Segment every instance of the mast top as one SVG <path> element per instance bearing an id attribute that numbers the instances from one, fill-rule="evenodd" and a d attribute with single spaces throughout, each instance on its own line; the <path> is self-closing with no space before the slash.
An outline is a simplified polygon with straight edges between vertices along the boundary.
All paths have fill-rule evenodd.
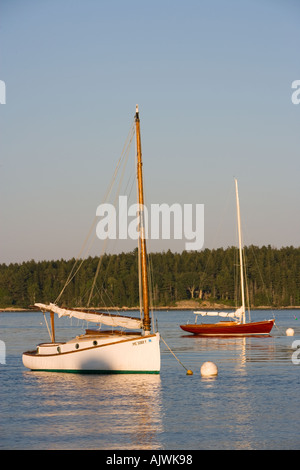
<path id="1" fill-rule="evenodd" d="M 138 104 L 136 104 L 136 116 L 135 114 L 136 119 L 139 119 L 139 113 Z"/>

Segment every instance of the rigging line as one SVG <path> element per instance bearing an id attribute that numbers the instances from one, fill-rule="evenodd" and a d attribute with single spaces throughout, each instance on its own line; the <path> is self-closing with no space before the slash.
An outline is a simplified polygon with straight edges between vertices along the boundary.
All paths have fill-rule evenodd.
<path id="1" fill-rule="evenodd" d="M 268 291 L 265 284 L 261 271 L 259 267 L 258 261 L 256 256 L 255 253 L 253 245 L 250 245 L 249 249 L 251 250 L 257 267 L 260 278 L 261 281 L 266 295 L 267 297 L 268 303 L 271 307 L 271 302 L 270 298 L 268 294 Z M 274 324 L 279 332 L 282 333 L 282 332 L 275 322 L 275 316 L 273 308 L 271 308 L 272 313 L 274 321 Z"/>
<path id="2" fill-rule="evenodd" d="M 51 341 L 52 339 L 52 337 L 49 327 L 46 317 L 46 313 L 44 311 L 43 314 L 45 321 L 48 332 L 50 339 Z"/>
<path id="3" fill-rule="evenodd" d="M 116 201 L 118 196 L 119 196 L 121 186 L 124 176 L 126 165 L 128 161 L 129 152 L 132 140 L 134 136 L 134 126 L 132 126 L 130 132 L 130 138 L 128 143 L 125 149 L 123 149 L 124 156 L 123 163 L 123 169 L 117 189 L 117 191 L 115 196 L 114 205 L 116 205 Z M 100 256 L 100 257 L 96 271 L 93 281 L 90 294 L 88 301 L 88 307 L 90 304 L 91 298 L 92 298 L 97 278 L 99 274 L 100 269 L 102 262 L 102 256 Z M 103 250 L 106 249 L 107 241 L 108 243 L 108 238 L 106 238 L 105 241 Z"/>
<path id="4" fill-rule="evenodd" d="M 152 320 L 153 330 L 155 333 L 154 303 L 154 280 L 153 271 L 154 273 L 153 266 L 150 244 L 150 239 L 148 236 L 147 249 L 147 267 L 148 271 L 149 287 L 149 301 L 151 313 Z"/>
<path id="5" fill-rule="evenodd" d="M 139 201 L 138 178 L 136 173 L 137 201 L 138 212 L 139 222 L 139 228 L 138 251 L 138 265 L 139 287 L 139 291 L 140 313 L 142 317 L 143 306 L 142 283 L 141 251 L 141 243 L 142 241 L 140 228 L 142 224 L 144 228 L 144 233 L 146 244 L 147 264 L 148 286 L 149 304 L 149 308 L 151 312 L 151 316 L 153 332 L 155 332 L 154 314 L 153 307 L 153 282 L 151 272 L 151 259 L 150 254 L 148 249 L 149 247 L 149 231 L 148 218 L 144 219 L 144 209 L 148 210 L 147 209 L 144 199 L 144 204 L 141 208 Z M 136 156 L 135 160 L 137 169 L 138 163 L 137 159 L 138 157 L 138 150 L 136 145 L 136 150 L 135 154 Z M 147 192 L 143 180 L 144 194 Z"/>
<path id="6" fill-rule="evenodd" d="M 128 199 L 130 199 L 131 193 L 133 188 L 134 180 L 134 178 L 132 182 L 131 181 L 131 186 L 129 191 L 128 194 Z M 112 244 L 112 251 L 113 251 L 117 242 L 117 240 L 116 238 Z M 130 181 L 130 179 L 133 177 L 131 176 L 128 181 L 125 189 L 125 193 L 127 191 Z M 120 222 L 120 218 L 119 216 L 119 220 Z M 119 214 L 117 215 L 120 215 L 120 211 Z M 102 252 L 104 251 L 103 249 Z M 109 262 L 110 264 L 110 261 Z"/>
<path id="7" fill-rule="evenodd" d="M 264 291 L 269 305 L 272 306 L 272 301 L 270 299 L 266 285 L 262 276 L 262 272 L 261 272 L 257 258 L 255 254 L 254 247 L 252 243 L 248 248 L 252 252 L 259 275 L 263 288 Z M 275 315 L 272 307 L 271 308 L 272 314 L 275 321 Z M 244 231 L 247 235 L 247 232 L 244 228 Z M 249 236 L 248 237 L 249 239 Z"/>
<path id="8" fill-rule="evenodd" d="M 96 288 L 97 289 L 99 294 L 102 295 L 101 294 L 98 287 L 96 283 L 96 280 L 99 274 L 102 263 L 103 258 L 106 250 L 106 247 L 108 243 L 108 239 L 107 238 L 104 242 L 103 246 L 99 259 L 96 270 L 99 273 L 94 275 L 94 280 L 95 282 L 92 288 L 88 289 L 86 293 L 89 296 L 87 306 L 89 306 L 91 301 L 95 296 L 97 294 L 93 294 L 93 293 L 92 289 Z M 108 261 L 108 266 L 107 264 L 106 272 L 102 285 L 103 286 L 108 273 L 109 267 L 112 260 L 111 256 Z M 114 248 L 116 241 L 116 240 L 115 239 L 113 246 Z M 112 301 L 111 300 L 111 305 L 114 305 Z"/>
<path id="9" fill-rule="evenodd" d="M 238 267 L 237 260 L 237 251 L 235 248 L 234 253 L 233 259 L 234 267 L 233 271 L 234 283 L 234 294 L 235 304 L 235 308 L 237 308 L 238 300 L 238 284 L 237 267 Z"/>
<path id="10" fill-rule="evenodd" d="M 108 299 L 110 306 L 111 307 L 115 309 L 116 308 L 118 309 L 114 311 L 114 315 L 116 314 L 121 315 L 121 314 L 118 307 L 116 306 L 108 292 L 106 288 L 104 291 L 104 293 Z M 104 302 L 105 303 L 106 303 L 103 297 L 103 295 L 99 290 L 98 286 L 96 284 L 96 289 L 98 290 L 99 294 Z M 108 308 L 107 305 L 106 308 Z"/>
<path id="11" fill-rule="evenodd" d="M 244 264 L 244 277 L 246 290 L 247 306 L 249 318 L 249 321 L 251 321 L 250 306 L 249 290 L 248 285 L 247 265 L 247 259 L 246 254 L 245 247 L 243 248 Z"/>
<path id="12" fill-rule="evenodd" d="M 142 278 L 141 257 L 141 236 L 140 229 L 141 225 L 140 218 L 140 209 L 139 205 L 138 188 L 138 184 L 137 169 L 135 172 L 136 191 L 136 195 L 138 212 L 138 222 L 139 220 L 138 227 L 138 275 L 139 297 L 139 301 L 140 317 L 142 320 L 143 312 L 143 305 L 142 284 Z M 135 144 L 135 168 L 137 168 L 137 147 Z"/>
<path id="13" fill-rule="evenodd" d="M 139 304 L 140 314 L 140 318 L 142 318 L 143 306 L 142 286 L 141 264 L 141 242 L 139 237 L 138 242 L 138 274 L 139 292 Z"/>
<path id="14" fill-rule="evenodd" d="M 114 200 L 114 204 L 116 205 L 117 197 L 119 196 L 124 176 L 126 166 L 128 162 L 128 158 L 131 144 L 134 136 L 134 129 L 132 129 L 132 132 L 131 137 L 125 150 L 126 150 L 126 153 L 124 153 L 123 164 L 123 169 L 120 178 L 117 188 Z"/>
<path id="15" fill-rule="evenodd" d="M 244 306 L 248 308 L 247 309 L 249 318 L 249 321 L 251 321 L 250 304 L 249 289 L 248 283 L 247 266 L 248 265 L 245 248 L 244 239 L 243 232 L 244 234 L 244 223 L 243 225 L 243 229 L 241 232 L 241 243 L 243 255 L 244 262 L 243 265 L 243 271 L 244 283 L 246 290 L 246 301 L 247 305 Z M 238 226 L 236 226 L 236 243 L 238 246 Z M 241 267 L 240 266 L 240 261 L 237 261 L 237 266 Z M 237 276 L 238 280 L 239 276 Z"/>
<path id="16" fill-rule="evenodd" d="M 108 293 L 106 288 L 106 290 L 104 290 L 104 292 L 107 297 L 109 301 L 110 307 L 116 309 L 118 310 L 114 310 L 113 315 L 121 315 L 121 314 L 118 307 L 116 306 Z M 98 286 L 96 285 L 95 287 L 98 293 L 105 305 L 107 311 L 110 316 L 111 314 L 108 310 L 108 305 L 106 305 L 106 301 L 104 299 L 101 291 L 100 291 Z"/>
<path id="17" fill-rule="evenodd" d="M 54 303 L 56 304 L 58 302 L 66 288 L 77 274 L 85 260 L 84 257 L 82 259 L 81 256 L 83 254 L 84 248 L 85 247 L 83 247 L 76 260 L 70 272 L 66 282 L 58 297 L 57 298 Z M 95 222 L 96 218 L 95 218 L 88 235 L 85 240 L 84 245 L 88 243 L 87 242 L 90 236 L 95 225 Z M 74 272 L 76 266 L 79 261 L 81 261 L 76 271 Z"/>
<path id="18" fill-rule="evenodd" d="M 188 370 L 184 365 L 177 357 L 175 354 L 170 348 L 167 344 L 166 342 L 160 334 L 160 337 L 169 350 L 175 358 L 179 363 L 180 364 L 183 366 L 186 371 L 188 371 Z"/>
<path id="19" fill-rule="evenodd" d="M 135 176 L 133 173 L 128 179 L 128 181 L 124 192 L 128 192 L 128 200 L 130 200 L 134 184 L 135 180 Z M 129 187 L 129 192 L 128 190 Z"/>
<path id="20" fill-rule="evenodd" d="M 108 274 L 110 264 L 111 264 L 112 260 L 112 256 L 110 256 L 108 260 L 108 262 L 102 285 L 102 287 L 101 291 L 95 282 L 94 288 L 97 291 L 103 302 L 105 307 L 108 308 L 109 306 L 112 307 L 116 308 L 116 306 L 114 303 L 112 299 L 109 295 L 107 291 L 107 288 L 104 288 L 104 283 Z M 102 251 L 101 258 L 101 263 L 99 258 L 98 265 L 100 262 L 100 267 L 102 264 L 102 260 L 104 256 L 105 246 Z M 90 293 L 89 297 L 89 303 L 97 295 L 93 293 L 92 297 Z M 104 293 L 107 297 L 109 301 L 109 302 L 108 306 L 107 303 L 104 299 L 102 293 L 104 292 Z M 88 295 L 88 292 L 86 292 L 86 295 Z M 119 310 L 117 314 L 120 314 Z M 105 245 L 106 246 L 107 242 Z M 99 271 L 100 273 L 100 268 Z"/>
<path id="21" fill-rule="evenodd" d="M 95 226 L 97 220 L 97 216 L 95 216 L 90 229 L 82 247 L 77 257 L 69 275 L 64 286 L 59 295 L 55 301 L 56 304 L 61 297 L 63 293 L 66 288 L 77 274 L 85 260 L 81 259 L 89 239 Z M 120 157 L 118 161 L 110 184 L 105 195 L 104 202 L 107 200 L 111 192 L 114 182 L 116 178 L 122 161 L 124 157 L 124 152 L 128 145 L 127 142 L 132 140 L 133 136 L 132 137 L 132 132 L 134 132 L 134 122 L 133 122 L 127 137 Z M 86 250 L 86 252 L 90 249 L 96 238 L 96 233 L 94 236 Z M 75 268 L 80 259 L 81 261 L 77 269 L 74 274 Z"/>
<path id="22" fill-rule="evenodd" d="M 98 276 L 102 262 L 104 252 L 106 249 L 107 244 L 108 242 L 108 238 L 104 239 L 103 250 L 99 258 L 99 259 L 95 275 L 93 281 L 90 293 L 88 300 L 87 307 L 89 307 L 93 295 L 94 287 L 95 289 L 96 280 Z"/>
<path id="23" fill-rule="evenodd" d="M 104 284 L 104 283 L 108 274 L 109 268 L 110 265 L 112 261 L 112 257 L 109 257 L 108 263 L 107 266 L 102 285 L 103 288 Z M 102 265 L 102 260 L 104 256 L 104 251 L 106 250 L 106 246 L 108 242 L 106 241 L 104 244 L 104 246 L 101 255 L 100 255 L 98 264 Z M 96 283 L 95 282 L 95 286 L 99 293 L 101 296 L 101 294 L 98 287 Z M 90 301 L 94 298 L 96 294 L 91 295 L 93 296 L 90 295 Z M 115 239 L 113 246 L 114 248 L 116 241 L 116 240 Z M 114 305 L 113 302 L 111 300 L 111 305 L 115 306 Z M 101 258 L 101 263 L 100 260 L 100 256 Z M 100 273 L 100 269 L 99 267 L 99 271 Z M 95 276 L 94 277 L 95 279 Z"/>
<path id="24" fill-rule="evenodd" d="M 259 266 L 258 261 L 255 254 L 253 247 L 253 245 L 251 245 L 250 248 L 253 254 L 258 271 L 260 278 L 261 281 L 266 294 L 269 305 L 271 306 L 272 304 L 270 300 L 266 286 L 261 273 Z M 275 319 L 275 315 L 273 309 L 274 308 L 271 308 L 272 314 L 274 319 Z"/>
<path id="25" fill-rule="evenodd" d="M 150 254 L 150 244 L 149 225 L 149 221 L 147 218 L 147 223 L 143 224 L 145 225 L 145 231 L 147 250 L 147 268 L 149 283 L 149 289 L 148 287 L 149 295 L 149 307 L 151 311 L 153 330 L 155 333 L 154 311 L 154 305 L 153 296 L 154 290 L 153 271 L 152 258 Z M 144 195 L 145 193 L 144 207 L 147 209 L 145 202 L 147 199 L 147 189 L 145 184 L 143 182 L 144 188 Z M 137 148 L 136 150 L 136 167 L 137 165 Z M 138 186 L 138 182 L 136 178 L 136 183 Z M 142 298 L 141 294 L 139 298 Z M 137 190 L 137 195 L 138 193 L 138 188 Z M 138 201 L 138 205 L 139 207 L 139 203 Z M 141 281 L 140 284 L 141 286 Z"/>
<path id="26" fill-rule="evenodd" d="M 100 290 L 96 284 L 96 290 L 99 296 L 99 300 L 103 303 L 101 305 L 101 303 L 95 307 L 100 307 L 104 309 L 109 313 L 108 311 L 108 307 L 109 307 L 103 297 L 103 292 L 106 293 L 106 290 L 104 289 Z M 97 296 L 96 295 L 95 293 L 93 297 Z M 113 303 L 112 305 L 109 306 L 113 306 Z"/>
<path id="27" fill-rule="evenodd" d="M 148 256 L 148 265 L 149 287 L 150 285 L 149 293 L 150 303 L 151 313 L 153 325 L 153 331 L 155 332 L 154 313 L 154 302 L 153 298 L 154 288 L 153 271 L 152 258 L 149 253 Z"/>
<path id="28" fill-rule="evenodd" d="M 123 153 L 126 152 L 124 155 L 123 164 L 123 171 L 122 171 L 119 183 L 115 197 L 114 204 L 116 206 L 116 202 L 118 195 L 119 197 L 120 189 L 123 179 L 125 170 L 127 162 L 128 162 L 128 158 L 130 147 L 134 134 L 134 129 L 132 126 L 131 131 L 131 136 L 129 140 L 128 144 L 125 150 L 123 148 Z M 88 302 L 88 306 L 90 303 L 90 301 L 92 297 L 94 288 L 95 286 L 96 280 L 98 276 L 102 262 L 102 255 L 99 260 L 96 272 L 94 278 L 91 290 L 90 296 Z M 103 253 L 106 248 L 108 238 L 106 238 L 103 251 Z"/>
<path id="29" fill-rule="evenodd" d="M 222 214 L 216 231 L 215 230 L 215 235 L 213 241 L 213 245 L 211 246 L 216 246 L 217 237 L 218 237 L 221 231 L 221 227 L 224 223 L 225 215 L 228 213 L 230 196 L 232 196 L 233 191 L 232 187 L 230 187 L 227 193 L 227 194 L 223 208 Z M 201 276 L 201 273 L 199 279 L 199 283 L 200 285 L 204 282 L 206 275 L 207 277 L 207 269 L 210 262 L 212 258 L 212 251 L 214 250 L 210 250 L 210 254 L 209 255 L 203 272 Z"/>
<path id="30" fill-rule="evenodd" d="M 102 287 L 104 284 L 104 282 L 107 276 L 109 267 L 111 263 L 112 259 L 110 256 L 106 270 L 106 274 L 104 276 Z M 134 177 L 133 179 L 129 193 L 129 197 L 130 197 L 133 187 L 134 181 Z M 101 256 L 103 256 L 106 249 L 107 242 L 105 245 L 102 251 Z M 111 298 L 109 298 L 111 306 L 115 306 Z M 130 181 L 130 177 L 127 183 L 126 190 L 127 190 Z M 102 296 L 96 284 L 95 285 L 95 286 L 98 291 L 98 293 Z M 114 240 L 113 247 L 114 248 L 117 240 Z M 92 300 L 93 297 L 95 297 L 95 295 L 93 295 L 90 300 Z M 102 262 L 102 260 L 100 264 L 101 266 Z M 100 269 L 99 267 L 99 271 L 100 273 Z M 99 261 L 100 263 L 100 260 Z M 108 297 L 108 294 L 107 295 Z"/>
<path id="31" fill-rule="evenodd" d="M 110 194 L 118 172 L 121 164 L 121 162 L 126 154 L 127 150 L 131 143 L 135 130 L 134 122 L 133 122 L 130 129 L 124 145 L 119 159 L 110 185 L 107 191 L 107 192 L 105 199 L 104 198 L 105 202 L 108 198 Z"/>
<path id="32" fill-rule="evenodd" d="M 87 236 L 81 249 L 74 264 L 72 269 L 62 290 L 55 302 L 56 303 L 58 302 L 65 289 L 73 279 L 76 275 L 80 269 L 84 261 L 84 256 L 82 256 L 85 250 L 88 251 L 94 242 L 95 238 L 96 238 L 95 234 L 91 241 L 89 246 L 87 246 L 88 242 L 89 239 L 94 229 L 97 220 L 97 216 L 95 216 Z M 113 183 L 117 175 L 118 169 L 122 158 L 122 154 L 119 160 L 110 186 L 104 199 L 104 203 L 110 194 Z M 77 264 L 81 259 L 81 261 L 76 271 L 75 272 L 75 268 Z"/>

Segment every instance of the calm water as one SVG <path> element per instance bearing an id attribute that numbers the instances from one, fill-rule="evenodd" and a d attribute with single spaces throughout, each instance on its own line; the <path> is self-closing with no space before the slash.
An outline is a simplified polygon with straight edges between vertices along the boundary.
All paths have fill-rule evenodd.
<path id="1" fill-rule="evenodd" d="M 299 400 L 300 366 L 292 364 L 293 341 L 300 340 L 300 311 L 275 311 L 277 328 L 273 328 L 271 338 L 198 338 L 184 333 L 179 327 L 180 323 L 193 320 L 193 313 L 186 311 L 157 312 L 157 317 L 161 335 L 181 362 L 195 374 L 187 377 L 185 370 L 162 343 L 162 367 L 160 376 L 132 375 L 77 375 L 26 371 L 21 359 L 22 352 L 34 348 L 37 343 L 49 340 L 42 313 L 0 313 L 0 339 L 6 344 L 6 364 L 0 364 L 0 449 L 133 449 L 137 450 L 250 449 L 300 449 L 300 415 Z M 57 340 L 67 340 L 75 333 L 81 333 L 83 325 L 74 321 L 70 327 L 67 319 L 58 320 Z M 200 366 L 207 360 L 212 361 L 218 366 L 219 374 L 215 379 L 205 379 L 200 377 Z M 252 320 L 272 319 L 272 312 L 258 311 L 252 313 Z M 295 328 L 295 337 L 287 337 L 284 332 L 289 327 Z"/>

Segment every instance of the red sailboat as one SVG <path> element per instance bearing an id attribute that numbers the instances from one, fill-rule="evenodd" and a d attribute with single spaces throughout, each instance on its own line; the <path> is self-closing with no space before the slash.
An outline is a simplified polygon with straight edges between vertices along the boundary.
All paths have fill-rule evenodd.
<path id="1" fill-rule="evenodd" d="M 264 335 L 268 335 L 272 329 L 275 320 L 273 319 L 257 322 L 246 322 L 244 286 L 244 279 L 243 258 L 240 215 L 240 211 L 237 180 L 235 178 L 236 199 L 239 243 L 240 271 L 242 306 L 234 312 L 215 312 L 195 311 L 196 316 L 196 320 L 194 324 L 190 324 L 180 325 L 181 329 L 190 333 L 203 336 L 241 336 Z M 204 316 L 218 316 L 229 319 L 225 320 L 222 320 L 216 323 L 205 324 L 207 323 L 197 324 L 197 319 L 199 315 Z"/>

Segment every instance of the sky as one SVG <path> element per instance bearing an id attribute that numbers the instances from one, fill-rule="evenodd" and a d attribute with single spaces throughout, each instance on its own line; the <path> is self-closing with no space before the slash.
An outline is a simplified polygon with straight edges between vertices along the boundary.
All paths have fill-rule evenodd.
<path id="1" fill-rule="evenodd" d="M 300 159 L 300 106 L 292 102 L 292 82 L 300 79 L 299 55 L 300 33 L 300 3 L 295 0 L 154 0 L 2 0 L 0 6 L 0 78 L 6 85 L 6 101 L 0 107 L 0 263 L 19 263 L 29 260 L 46 260 L 69 259 L 78 255 L 111 179 L 133 121 L 137 102 L 140 111 L 146 204 L 204 204 L 204 248 L 228 247 L 236 243 L 234 177 L 238 179 L 244 239 L 244 244 L 299 247 Z M 151 241 L 150 251 L 183 251 L 184 239 Z M 132 250 L 131 239 L 127 247 L 124 243 L 112 249 L 116 252 Z M 99 246 L 94 245 L 90 254 L 98 254 Z"/>

